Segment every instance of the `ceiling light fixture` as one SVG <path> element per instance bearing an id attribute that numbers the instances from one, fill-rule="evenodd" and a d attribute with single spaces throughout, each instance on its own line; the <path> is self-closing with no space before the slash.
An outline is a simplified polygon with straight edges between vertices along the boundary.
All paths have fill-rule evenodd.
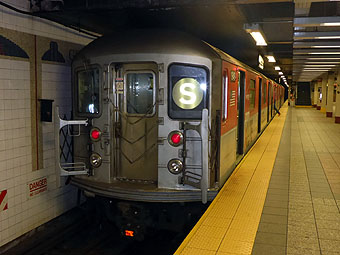
<path id="1" fill-rule="evenodd" d="M 340 60 L 340 58 L 317 58 L 319 57 L 312 58 L 310 57 L 305 59 L 310 60 L 327 60 L 325 59 L 330 60 Z"/>
<path id="2" fill-rule="evenodd" d="M 302 71 L 329 71 L 332 69 L 302 69 Z"/>
<path id="3" fill-rule="evenodd" d="M 334 67 L 337 65 L 310 65 L 306 64 L 308 65 L 304 65 L 304 67 Z"/>
<path id="4" fill-rule="evenodd" d="M 275 70 L 280 70 L 282 69 L 278 66 L 275 66 Z"/>
<path id="5" fill-rule="evenodd" d="M 328 22 L 324 23 L 320 23 L 320 26 L 340 26 L 340 23 L 338 22 Z"/>
<path id="6" fill-rule="evenodd" d="M 262 34 L 260 33 L 262 32 L 250 32 L 250 34 L 253 38 L 255 41 L 257 46 L 267 46 L 267 44 Z"/>
<path id="7" fill-rule="evenodd" d="M 279 75 L 283 75 L 283 72 L 278 72 Z"/>
<path id="8" fill-rule="evenodd" d="M 267 43 L 264 36 L 259 24 L 255 23 L 250 23 L 252 24 L 244 24 L 244 27 L 245 31 L 251 35 L 255 41 L 257 46 L 267 46 Z"/>
<path id="9" fill-rule="evenodd" d="M 340 64 L 340 62 L 305 62 L 305 64 Z"/>
<path id="10" fill-rule="evenodd" d="M 313 46 L 309 46 L 312 48 L 340 48 L 340 45 L 330 46 L 332 45 L 323 45 L 325 46 L 321 45 L 317 45 Z"/>
<path id="11" fill-rule="evenodd" d="M 326 55 L 339 55 L 340 53 L 340 52 L 308 52 L 307 54 L 313 55 L 317 55 L 321 54 Z"/>
<path id="12" fill-rule="evenodd" d="M 302 70 L 305 72 L 325 72 L 329 71 L 329 69 L 323 70 L 322 68 L 321 70 L 317 69 L 318 70 Z"/>
<path id="13" fill-rule="evenodd" d="M 268 62 L 275 63 L 276 62 L 275 57 L 271 55 L 267 55 L 266 58 L 267 56 Z"/>
<path id="14" fill-rule="evenodd" d="M 320 37 L 315 37 L 314 39 L 340 39 L 340 36 L 318 36 Z M 310 38 L 312 39 L 314 38 Z"/>

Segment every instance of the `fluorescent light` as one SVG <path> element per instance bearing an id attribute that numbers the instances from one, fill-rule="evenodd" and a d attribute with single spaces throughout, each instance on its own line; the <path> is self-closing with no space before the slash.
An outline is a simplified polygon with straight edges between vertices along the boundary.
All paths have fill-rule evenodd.
<path id="1" fill-rule="evenodd" d="M 321 54 L 328 55 L 339 55 L 340 53 L 340 52 L 310 52 L 306 54 L 315 55 Z"/>
<path id="2" fill-rule="evenodd" d="M 323 45 L 325 46 L 319 45 L 314 45 L 316 46 L 311 46 L 311 48 L 340 48 L 340 45 L 333 46 L 329 45 Z"/>
<path id="3" fill-rule="evenodd" d="M 303 65 L 306 67 L 334 67 L 337 65 Z"/>
<path id="4" fill-rule="evenodd" d="M 315 70 L 302 70 L 305 72 L 325 72 L 329 70 L 329 69 L 324 70 L 322 69 L 319 70 L 319 69 Z"/>
<path id="5" fill-rule="evenodd" d="M 340 60 L 340 58 L 319 58 L 315 57 L 317 58 L 305 58 L 308 60 L 327 60 L 325 59 L 330 60 Z"/>
<path id="6" fill-rule="evenodd" d="M 332 69 L 327 68 L 329 69 L 317 68 L 305 68 L 307 69 L 302 69 L 302 71 L 327 71 Z"/>
<path id="7" fill-rule="evenodd" d="M 262 32 L 256 31 L 252 32 L 250 32 L 251 35 L 256 42 L 256 45 L 259 46 L 267 46 L 267 44 L 262 34 L 260 33 Z"/>
<path id="8" fill-rule="evenodd" d="M 302 68 L 305 69 L 333 69 L 329 67 L 304 67 L 306 68 Z"/>
<path id="9" fill-rule="evenodd" d="M 315 37 L 311 39 L 340 39 L 340 36 L 321 36 L 319 37 Z"/>
<path id="10" fill-rule="evenodd" d="M 278 72 L 279 75 L 283 75 L 283 72 Z"/>
<path id="11" fill-rule="evenodd" d="M 274 56 L 268 55 L 266 56 L 268 60 L 268 62 L 272 62 L 273 63 L 277 61 L 275 59 Z"/>
<path id="12" fill-rule="evenodd" d="M 340 62 L 305 62 L 305 64 L 340 64 Z"/>
<path id="13" fill-rule="evenodd" d="M 275 66 L 275 70 L 280 70 L 282 69 L 278 66 Z"/>
<path id="14" fill-rule="evenodd" d="M 340 23 L 338 22 L 334 22 L 332 23 L 329 22 L 325 23 L 320 23 L 320 26 L 340 26 Z"/>

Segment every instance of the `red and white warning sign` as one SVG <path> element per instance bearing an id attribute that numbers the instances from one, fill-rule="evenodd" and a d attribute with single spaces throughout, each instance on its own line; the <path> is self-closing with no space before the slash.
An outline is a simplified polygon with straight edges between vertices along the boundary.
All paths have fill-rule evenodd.
<path id="1" fill-rule="evenodd" d="M 42 177 L 42 178 L 34 180 L 29 183 L 28 184 L 29 194 L 29 198 L 31 198 L 39 194 L 47 191 L 47 177 Z"/>
<path id="2" fill-rule="evenodd" d="M 0 211 L 3 211 L 8 209 L 8 201 L 7 190 L 4 190 L 0 192 Z"/>

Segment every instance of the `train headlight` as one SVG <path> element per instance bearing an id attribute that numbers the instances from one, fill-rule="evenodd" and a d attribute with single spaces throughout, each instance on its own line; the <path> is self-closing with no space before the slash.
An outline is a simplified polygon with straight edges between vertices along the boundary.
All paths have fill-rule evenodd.
<path id="1" fill-rule="evenodd" d="M 101 165 L 102 161 L 102 157 L 97 153 L 92 153 L 90 157 L 90 163 L 93 167 L 97 168 Z"/>
<path id="2" fill-rule="evenodd" d="M 182 172 L 183 170 L 183 162 L 181 160 L 177 159 L 171 159 L 168 163 L 168 165 L 167 166 L 169 171 L 173 174 L 178 174 Z"/>
<path id="3" fill-rule="evenodd" d="M 169 144 L 176 147 L 182 144 L 183 144 L 183 133 L 179 131 L 174 131 L 170 132 L 168 136 L 168 140 Z"/>
<path id="4" fill-rule="evenodd" d="M 98 141 L 101 137 L 101 133 L 100 129 L 99 129 L 95 127 L 91 129 L 90 133 L 90 137 L 92 141 Z"/>

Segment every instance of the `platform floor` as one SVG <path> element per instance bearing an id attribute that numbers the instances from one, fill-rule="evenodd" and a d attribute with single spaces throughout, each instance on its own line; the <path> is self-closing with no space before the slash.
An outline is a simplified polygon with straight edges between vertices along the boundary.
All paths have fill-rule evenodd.
<path id="1" fill-rule="evenodd" d="M 286 103 L 281 109 L 281 116 L 276 116 L 234 172 L 205 213 L 175 253 L 183 255 L 201 255 L 262 254 L 260 255 L 293 254 L 305 255 L 310 254 L 331 255 L 340 254 L 340 125 L 334 123 L 334 118 L 326 118 L 325 113 L 321 113 L 314 108 L 302 108 L 288 107 Z"/>

